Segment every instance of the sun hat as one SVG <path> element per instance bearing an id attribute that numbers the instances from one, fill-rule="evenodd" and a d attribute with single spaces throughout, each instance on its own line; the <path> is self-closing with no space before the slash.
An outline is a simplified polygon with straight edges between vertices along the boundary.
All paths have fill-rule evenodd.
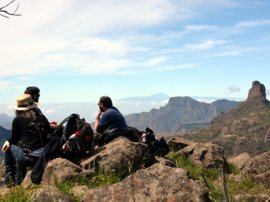
<path id="1" fill-rule="evenodd" d="M 27 94 L 23 94 L 25 95 L 22 95 L 18 97 L 17 98 L 17 106 L 14 108 L 19 111 L 27 110 L 37 107 L 37 104 L 35 103 L 34 102 L 31 96 L 32 95 Z"/>

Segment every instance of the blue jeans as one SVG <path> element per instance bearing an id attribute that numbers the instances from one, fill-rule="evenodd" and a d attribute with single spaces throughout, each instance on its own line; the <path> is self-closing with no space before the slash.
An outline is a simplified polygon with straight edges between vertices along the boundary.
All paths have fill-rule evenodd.
<path id="1" fill-rule="evenodd" d="M 17 185 L 21 184 L 26 174 L 27 170 L 27 160 L 23 151 L 21 147 L 15 145 L 11 145 L 9 149 L 5 152 L 4 151 L 5 165 L 6 169 L 5 182 L 7 184 L 13 184 Z"/>

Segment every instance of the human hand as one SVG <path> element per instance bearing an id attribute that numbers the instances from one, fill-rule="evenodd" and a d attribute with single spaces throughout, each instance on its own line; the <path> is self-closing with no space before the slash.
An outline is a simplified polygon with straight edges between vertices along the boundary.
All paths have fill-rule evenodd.
<path id="1" fill-rule="evenodd" d="M 50 126 L 52 129 L 56 129 L 58 127 L 58 123 L 54 121 L 52 121 L 51 123 L 50 121 Z"/>
<path id="2" fill-rule="evenodd" d="M 66 143 L 62 146 L 63 151 L 70 151 L 70 149 Z"/>
<path id="3" fill-rule="evenodd" d="M 96 116 L 96 120 L 99 120 L 100 119 L 102 114 L 104 114 L 100 111 L 99 110 Z"/>
<path id="4" fill-rule="evenodd" d="M 10 145 L 9 141 L 6 140 L 2 148 L 2 152 L 6 152 L 10 147 Z"/>

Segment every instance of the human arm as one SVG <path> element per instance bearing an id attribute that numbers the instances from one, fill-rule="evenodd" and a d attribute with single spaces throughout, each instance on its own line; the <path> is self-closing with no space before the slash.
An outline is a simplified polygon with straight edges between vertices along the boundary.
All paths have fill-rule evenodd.
<path id="1" fill-rule="evenodd" d="M 97 133 L 98 124 L 99 125 L 102 113 L 103 112 L 99 111 L 96 116 L 95 121 L 95 123 L 94 128 Z"/>
<path id="2" fill-rule="evenodd" d="M 5 141 L 2 147 L 2 152 L 6 152 L 10 147 L 10 145 L 15 143 L 18 142 L 18 138 L 19 130 L 20 127 L 19 122 L 17 118 L 15 118 L 12 123 L 12 133 L 11 138 Z"/>

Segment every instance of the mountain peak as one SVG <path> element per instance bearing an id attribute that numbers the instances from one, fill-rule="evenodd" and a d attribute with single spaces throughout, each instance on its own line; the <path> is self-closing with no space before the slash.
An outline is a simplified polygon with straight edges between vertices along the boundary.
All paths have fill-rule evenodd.
<path id="1" fill-rule="evenodd" d="M 248 99 L 249 100 L 250 100 L 254 99 L 259 98 L 263 100 L 266 100 L 266 91 L 265 86 L 258 81 L 253 81 L 252 86 L 253 87 L 249 90 Z"/>

